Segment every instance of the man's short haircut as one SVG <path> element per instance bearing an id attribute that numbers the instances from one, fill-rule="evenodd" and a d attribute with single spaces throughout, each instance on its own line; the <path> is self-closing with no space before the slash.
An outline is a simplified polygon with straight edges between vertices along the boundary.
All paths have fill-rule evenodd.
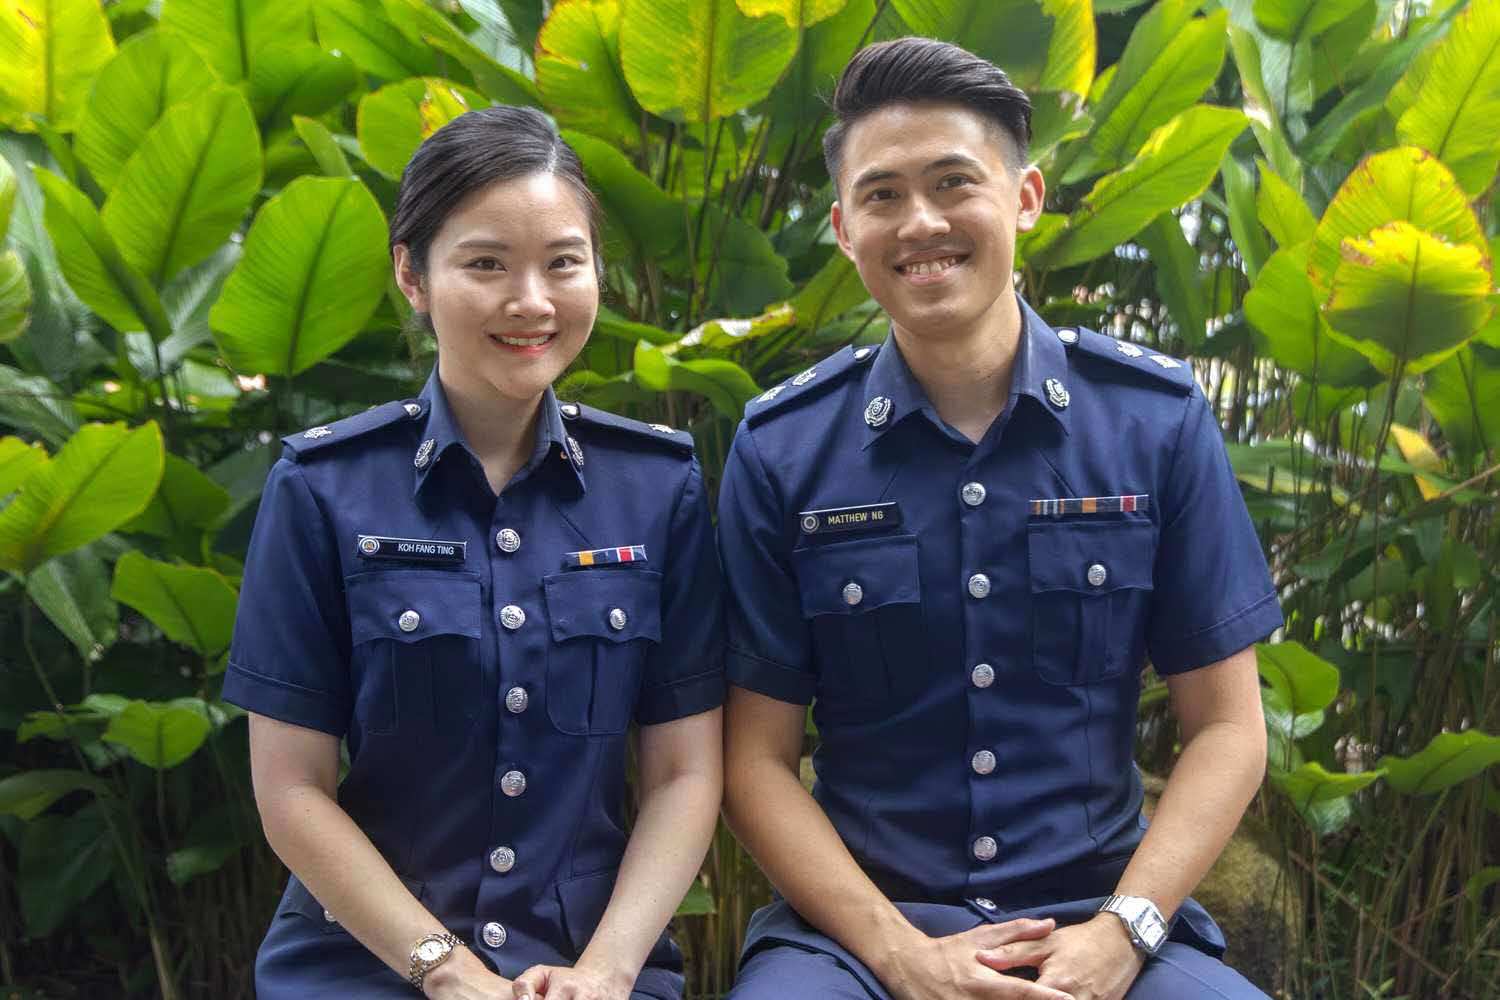
<path id="1" fill-rule="evenodd" d="M 825 133 L 823 144 L 826 167 L 837 188 L 844 145 L 849 129 L 862 117 L 893 103 L 955 103 L 970 109 L 995 126 L 1010 140 L 1003 143 L 1012 166 L 1019 169 L 1028 161 L 1032 109 L 1030 99 L 998 66 L 956 45 L 923 37 L 905 37 L 871 45 L 858 52 L 843 71 L 831 102 L 836 121 Z"/>

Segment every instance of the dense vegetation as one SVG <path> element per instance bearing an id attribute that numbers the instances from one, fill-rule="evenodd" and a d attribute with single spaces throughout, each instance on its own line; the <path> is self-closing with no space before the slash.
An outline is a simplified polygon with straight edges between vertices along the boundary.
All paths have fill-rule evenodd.
<path id="1" fill-rule="evenodd" d="M 1500 676 L 1496 609 L 1500 539 L 1493 482 L 1500 445 L 1500 326 L 1492 267 L 1500 225 L 1492 195 L 1500 151 L 1500 0 L 672 0 L 3 0 L 0 9 L 0 735 L 0 982 L 48 996 L 249 996 L 248 965 L 283 881 L 250 801 L 243 714 L 217 699 L 248 528 L 280 435 L 416 391 L 431 362 L 431 343 L 401 336 L 406 307 L 390 280 L 384 229 L 401 167 L 423 136 L 463 110 L 499 101 L 545 107 L 577 148 L 608 212 L 607 308 L 562 395 L 690 428 L 713 475 L 746 399 L 842 343 L 881 339 L 885 323 L 828 233 L 820 96 L 859 45 L 909 32 L 953 39 L 1005 66 L 1036 98 L 1036 156 L 1049 181 L 1048 215 L 1019 247 L 1021 287 L 1049 321 L 1087 324 L 1190 360 L 1222 423 L 1281 590 L 1289 624 L 1259 655 L 1273 759 L 1251 819 L 1273 833 L 1297 930 L 1285 962 L 1287 996 L 1495 996 L 1500 956 Z M 722 832 L 679 921 L 697 987 L 710 995 L 726 986 L 743 923 L 767 889 Z M 1164 774 L 1174 753 L 1161 685 L 1142 699 L 1142 765 Z"/>

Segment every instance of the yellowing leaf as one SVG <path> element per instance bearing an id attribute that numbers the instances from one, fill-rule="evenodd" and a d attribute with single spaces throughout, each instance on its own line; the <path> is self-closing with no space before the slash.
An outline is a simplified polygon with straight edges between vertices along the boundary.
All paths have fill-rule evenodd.
<path id="1" fill-rule="evenodd" d="M 1391 436 L 1405 460 L 1416 469 L 1441 473 L 1444 464 L 1428 441 L 1417 431 L 1402 425 L 1392 423 L 1390 430 Z M 1417 475 L 1416 479 L 1418 487 L 1424 500 L 1429 500 L 1441 493 L 1443 489 L 1427 477 Z"/>

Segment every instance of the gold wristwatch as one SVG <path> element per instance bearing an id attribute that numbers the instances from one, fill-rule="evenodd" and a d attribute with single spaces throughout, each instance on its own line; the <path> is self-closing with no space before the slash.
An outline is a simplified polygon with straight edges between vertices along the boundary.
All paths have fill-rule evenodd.
<path id="1" fill-rule="evenodd" d="M 450 932 L 428 934 L 419 939 L 412 947 L 409 955 L 410 961 L 408 977 L 410 983 L 420 992 L 427 974 L 448 959 L 457 947 L 463 946 L 463 942 Z"/>

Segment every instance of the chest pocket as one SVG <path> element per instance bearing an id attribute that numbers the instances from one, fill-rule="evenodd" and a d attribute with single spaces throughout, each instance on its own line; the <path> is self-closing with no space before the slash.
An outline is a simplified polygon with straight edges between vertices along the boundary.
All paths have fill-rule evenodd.
<path id="1" fill-rule="evenodd" d="M 843 705 L 878 704 L 905 690 L 924 675 L 926 654 L 921 613 L 921 594 L 917 538 L 912 535 L 889 535 L 807 547 L 793 552 L 803 615 L 810 623 L 820 676 L 820 691 L 833 696 L 826 708 L 838 713 Z"/>
<path id="2" fill-rule="evenodd" d="M 366 734 L 442 735 L 446 741 L 466 735 L 476 719 L 482 693 L 479 642 L 481 635 L 482 594 L 478 575 L 460 572 L 405 569 L 358 574 L 346 580 L 352 637 L 356 721 Z"/>
<path id="3" fill-rule="evenodd" d="M 561 732 L 577 735 L 617 734 L 628 727 L 637 703 L 645 655 L 660 639 L 661 573 L 649 570 L 587 569 L 550 575 L 543 580 L 552 641 L 548 651 L 546 700 L 550 719 Z"/>
<path id="4" fill-rule="evenodd" d="M 1088 684 L 1119 676 L 1129 665 L 1142 663 L 1154 563 L 1155 528 L 1148 520 L 1086 522 L 1078 521 L 1033 522 L 1028 525 L 1029 576 L 1033 611 L 1033 648 L 1035 668 L 1043 680 L 1056 685 Z"/>

